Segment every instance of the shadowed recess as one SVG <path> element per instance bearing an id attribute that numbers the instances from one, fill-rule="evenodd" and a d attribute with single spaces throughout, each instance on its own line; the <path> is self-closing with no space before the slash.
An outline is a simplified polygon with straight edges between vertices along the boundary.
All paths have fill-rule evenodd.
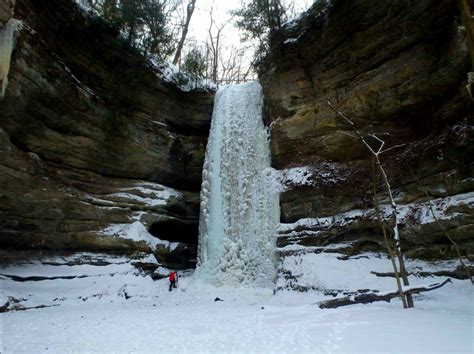
<path id="1" fill-rule="evenodd" d="M 149 231 L 153 236 L 157 237 L 162 240 L 166 240 L 172 242 L 181 242 L 191 244 L 197 244 L 198 240 L 198 223 L 196 222 L 184 223 L 179 220 L 165 220 L 167 221 L 158 222 L 151 225 Z"/>

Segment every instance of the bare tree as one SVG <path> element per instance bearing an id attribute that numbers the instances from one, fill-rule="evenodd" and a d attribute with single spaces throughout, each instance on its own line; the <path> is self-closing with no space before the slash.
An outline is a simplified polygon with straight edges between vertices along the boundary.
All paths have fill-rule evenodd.
<path id="1" fill-rule="evenodd" d="M 211 80 L 217 83 L 218 79 L 219 63 L 220 63 L 221 47 L 222 34 L 224 29 L 233 19 L 233 15 L 228 18 L 227 20 L 220 24 L 217 23 L 214 17 L 214 2 L 213 2 L 209 11 L 210 20 L 210 24 L 208 30 L 208 47 L 210 51 L 211 71 Z"/>
<path id="2" fill-rule="evenodd" d="M 379 224 L 382 230 L 384 238 L 384 242 L 388 252 L 389 258 L 391 262 L 394 273 L 399 294 L 403 304 L 404 309 L 408 307 L 407 301 L 401 285 L 401 277 L 396 264 L 396 253 L 391 245 L 387 230 L 383 221 L 380 210 L 380 206 L 378 200 L 376 182 L 376 167 L 375 158 L 372 159 L 373 163 L 372 170 L 373 179 L 372 183 L 375 208 L 376 217 Z"/>
<path id="3" fill-rule="evenodd" d="M 220 70 L 218 79 L 218 83 L 227 84 L 238 84 L 247 81 L 254 73 L 253 68 L 250 64 L 246 57 L 247 48 L 237 48 L 234 46 L 226 48 L 224 55 L 220 55 L 219 60 L 219 64 Z"/>
<path id="4" fill-rule="evenodd" d="M 195 8 L 196 0 L 190 0 L 187 6 L 186 11 L 186 19 L 183 25 L 181 36 L 181 37 L 178 43 L 173 61 L 173 63 L 175 66 L 178 62 L 181 56 L 181 54 L 186 38 L 189 29 L 189 25 Z"/>
<path id="5" fill-rule="evenodd" d="M 378 146 L 374 148 L 358 130 L 353 122 L 346 116 L 334 108 L 329 100 L 327 102 L 330 108 L 349 125 L 355 135 L 349 135 L 352 137 L 360 140 L 365 147 L 366 147 L 373 157 L 376 167 L 379 171 L 382 177 L 383 182 L 388 195 L 391 209 L 392 225 L 392 231 L 391 233 L 394 246 L 393 250 L 398 261 L 399 271 L 405 286 L 409 286 L 409 283 L 404 261 L 400 240 L 398 225 L 397 209 L 397 205 L 393 197 L 392 189 L 385 171 L 380 160 L 380 155 L 394 148 L 384 149 L 386 143 L 375 134 L 369 134 L 369 137 L 373 139 Z M 403 304 L 405 308 L 410 308 L 414 307 L 413 299 L 411 294 L 403 292 L 406 298 L 406 304 L 403 300 Z"/>

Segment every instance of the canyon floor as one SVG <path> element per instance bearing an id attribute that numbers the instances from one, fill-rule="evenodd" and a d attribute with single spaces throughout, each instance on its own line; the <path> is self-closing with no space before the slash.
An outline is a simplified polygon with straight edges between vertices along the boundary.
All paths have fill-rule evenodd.
<path id="1" fill-rule="evenodd" d="M 474 349 L 473 286 L 467 281 L 454 280 L 443 288 L 415 297 L 415 309 L 403 310 L 399 301 L 350 306 L 327 310 L 319 309 L 314 303 L 329 298 L 321 292 L 311 291 L 304 293 L 282 290 L 275 293 L 270 289 L 254 289 L 218 288 L 201 283 L 189 272 L 183 272 L 176 290 L 169 292 L 167 279 L 153 281 L 151 277 L 140 275 L 127 258 L 118 256 L 102 261 L 94 260 L 92 255 L 82 254 L 80 259 L 88 258 L 89 264 L 83 264 L 73 257 L 42 258 L 41 262 L 19 262 L 14 266 L 2 267 L 2 301 L 10 301 L 11 311 L 1 314 L 1 353 L 77 353 L 106 352 L 123 353 L 168 352 L 238 352 L 389 353 L 472 353 Z M 443 279 L 434 277 L 411 282 L 427 284 Z M 348 277 L 348 287 L 357 280 Z M 48 307 L 24 309 L 43 305 Z M 374 281 L 373 286 L 384 286 Z M 347 263 L 351 267 L 363 266 Z"/>

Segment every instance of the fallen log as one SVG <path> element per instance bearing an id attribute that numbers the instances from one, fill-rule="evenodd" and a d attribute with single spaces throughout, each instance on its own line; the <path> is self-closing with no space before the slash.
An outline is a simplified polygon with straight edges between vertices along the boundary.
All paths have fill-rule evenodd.
<path id="1" fill-rule="evenodd" d="M 373 292 L 367 293 L 367 292 L 335 299 L 327 300 L 316 303 L 320 309 L 334 308 L 350 305 L 357 304 L 366 304 L 379 301 L 384 301 L 388 302 L 392 299 L 400 296 L 398 289 L 390 292 L 378 293 Z M 436 283 L 426 286 L 411 286 L 402 288 L 405 294 L 418 294 L 424 292 L 431 291 L 440 288 L 448 283 L 452 283 L 451 279 L 449 278 L 441 283 Z"/>
<path id="2" fill-rule="evenodd" d="M 426 277 L 441 276 L 445 276 L 457 279 L 462 280 L 470 279 L 470 274 L 467 274 L 465 268 L 460 266 L 454 270 L 450 271 L 446 271 L 422 272 L 417 272 L 407 274 L 412 275 L 418 277 Z M 370 272 L 378 277 L 391 277 L 395 278 L 395 274 L 392 272 L 385 272 L 387 273 L 371 271 L 373 272 Z M 470 267 L 470 273 L 474 273 L 474 267 Z"/>
<path id="3" fill-rule="evenodd" d="M 4 274 L 0 274 L 0 277 L 3 277 L 8 278 L 14 281 L 21 282 L 35 281 L 54 280 L 60 279 L 67 280 L 79 278 L 84 278 L 89 277 L 88 275 L 68 276 L 54 276 L 50 277 L 40 276 L 27 276 L 25 277 L 21 276 Z"/>

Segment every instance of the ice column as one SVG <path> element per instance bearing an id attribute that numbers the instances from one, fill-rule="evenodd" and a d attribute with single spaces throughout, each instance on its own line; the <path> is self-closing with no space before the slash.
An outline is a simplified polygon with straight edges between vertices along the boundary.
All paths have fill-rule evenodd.
<path id="1" fill-rule="evenodd" d="M 219 285 L 272 286 L 276 277 L 276 237 L 279 218 L 279 205 L 278 194 L 272 186 L 272 174 L 268 134 L 262 119 L 262 110 L 263 100 L 261 86 L 257 81 L 223 88 L 217 92 L 204 165 L 201 195 L 201 206 L 197 277 Z"/>

